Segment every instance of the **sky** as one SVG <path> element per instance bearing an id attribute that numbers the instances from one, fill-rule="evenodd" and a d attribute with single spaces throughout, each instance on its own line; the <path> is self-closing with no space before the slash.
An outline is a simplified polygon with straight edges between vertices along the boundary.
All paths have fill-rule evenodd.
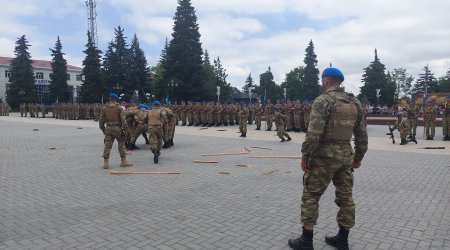
<path id="1" fill-rule="evenodd" d="M 349 92 L 358 93 L 362 84 L 361 79 L 365 69 L 374 59 L 374 49 L 378 50 L 378 56 L 388 72 L 398 68 L 405 68 L 416 80 L 427 64 L 436 77 L 444 76 L 450 67 L 450 0 L 376 0 L 213 0 L 190 0 L 196 11 L 203 50 L 207 49 L 211 59 L 219 57 L 228 74 L 227 81 L 240 90 L 250 73 L 255 82 L 259 83 L 259 76 L 270 67 L 277 84 L 281 84 L 290 70 L 303 65 L 305 50 L 309 41 L 313 41 L 320 71 L 332 64 L 343 71 L 346 78 L 343 84 Z M 25 35 L 31 45 L 30 52 L 34 59 L 51 60 L 50 50 L 54 45 L 59 35 L 68 65 L 82 66 L 88 24 L 85 0 L 0 0 L 0 56 L 14 57 L 14 47 L 18 37 Z M 98 47 L 105 52 L 108 43 L 114 39 L 114 28 L 121 25 L 130 45 L 132 37 L 136 34 L 150 66 L 156 65 L 166 39 L 171 39 L 173 20 L 177 5 L 177 0 L 96 0 Z"/>

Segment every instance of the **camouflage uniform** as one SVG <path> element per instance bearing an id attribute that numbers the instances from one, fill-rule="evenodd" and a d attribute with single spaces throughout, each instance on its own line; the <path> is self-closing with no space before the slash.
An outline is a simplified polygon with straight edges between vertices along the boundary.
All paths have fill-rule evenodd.
<path id="1" fill-rule="evenodd" d="M 358 100 L 344 92 L 343 88 L 335 87 L 326 89 L 323 94 L 316 98 L 312 107 L 310 126 L 304 142 L 302 146 L 302 159 L 310 163 L 312 173 L 305 173 L 303 181 L 304 186 L 302 199 L 301 212 L 301 221 L 305 224 L 316 224 L 319 213 L 318 209 L 319 207 L 318 201 L 332 180 L 336 190 L 336 203 L 340 208 L 336 218 L 339 225 L 348 230 L 355 225 L 355 206 L 352 196 L 353 181 L 352 164 L 353 160 L 361 161 L 364 155 L 367 150 L 368 138 L 362 107 Z M 353 151 L 350 141 L 353 133 L 355 137 L 355 152 Z"/>
<path id="2" fill-rule="evenodd" d="M 436 111 L 434 107 L 432 106 L 428 106 L 424 108 L 423 116 L 425 124 L 426 135 L 426 139 L 429 140 L 433 140 L 435 135 L 435 127 L 436 115 Z"/>
<path id="3" fill-rule="evenodd" d="M 404 119 L 403 120 L 403 116 L 400 112 L 398 115 L 398 119 L 394 125 L 392 129 L 394 130 L 396 129 L 399 131 L 401 140 L 401 145 L 407 144 L 406 138 L 409 130 L 409 122 Z"/>
<path id="4" fill-rule="evenodd" d="M 238 113 L 239 119 L 239 128 L 241 135 L 240 137 L 246 137 L 247 129 L 247 121 L 249 113 L 249 111 L 247 107 L 241 106 L 241 107 Z"/>
<path id="5" fill-rule="evenodd" d="M 165 122 L 167 122 L 167 118 L 164 110 L 162 110 L 160 106 L 155 106 L 155 108 L 149 111 L 148 112 L 148 130 L 150 142 L 150 146 L 151 150 L 154 155 L 154 162 L 158 164 L 158 158 L 160 154 L 160 151 L 162 147 L 163 135 L 163 129 L 162 127 Z"/>
<path id="6" fill-rule="evenodd" d="M 447 99 L 447 105 L 443 110 L 442 122 L 443 124 L 443 132 L 444 140 L 450 140 L 450 99 Z"/>
<path id="7" fill-rule="evenodd" d="M 287 137 L 287 141 L 290 141 L 291 139 L 291 138 L 287 132 L 286 134 L 286 122 L 288 121 L 288 117 L 286 115 L 279 113 L 281 112 L 276 111 L 273 116 L 273 118 L 272 118 L 276 125 L 277 129 L 277 136 L 281 139 L 281 143 L 282 142 L 286 141 L 284 137 Z"/>
<path id="8" fill-rule="evenodd" d="M 412 105 L 408 108 L 407 112 L 408 124 L 408 135 L 412 136 L 410 137 L 415 137 L 416 135 L 417 124 L 418 116 L 420 111 L 419 111 L 418 107 L 414 107 L 414 105 Z"/>
<path id="9" fill-rule="evenodd" d="M 108 160 L 110 156 L 110 152 L 115 139 L 118 141 L 118 148 L 122 162 L 120 167 L 125 167 L 132 166 L 126 160 L 125 137 L 124 132 L 127 128 L 127 123 L 126 123 L 123 109 L 115 102 L 110 102 L 101 112 L 101 116 L 99 122 L 99 126 L 105 136 L 104 143 L 104 147 L 103 158 L 105 159 L 105 163 L 104 168 L 108 168 L 109 164 Z"/>

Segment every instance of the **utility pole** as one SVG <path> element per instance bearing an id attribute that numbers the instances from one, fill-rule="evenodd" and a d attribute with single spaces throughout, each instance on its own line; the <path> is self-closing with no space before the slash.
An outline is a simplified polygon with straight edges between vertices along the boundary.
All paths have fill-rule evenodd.
<path id="1" fill-rule="evenodd" d="M 91 38 L 96 47 L 98 47 L 98 43 L 97 30 L 96 16 L 97 16 L 95 8 L 96 8 L 96 4 L 95 0 L 86 0 L 87 11 L 88 21 L 88 30 L 91 36 Z"/>

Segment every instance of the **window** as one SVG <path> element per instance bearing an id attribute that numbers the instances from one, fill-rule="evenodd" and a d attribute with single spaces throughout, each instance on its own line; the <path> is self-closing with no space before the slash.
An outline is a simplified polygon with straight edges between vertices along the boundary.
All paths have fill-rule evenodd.
<path id="1" fill-rule="evenodd" d="M 11 71 L 7 70 L 5 70 L 5 78 L 9 79 L 8 80 L 8 83 L 10 81 L 11 73 Z"/>
<path id="2" fill-rule="evenodd" d="M 43 72 L 36 72 L 35 75 L 35 79 L 44 79 L 44 75 Z"/>
<path id="3" fill-rule="evenodd" d="M 76 75 L 76 81 L 82 81 L 82 75 L 80 74 L 78 75 Z"/>
<path id="4" fill-rule="evenodd" d="M 70 80 L 70 74 L 67 74 L 67 80 Z"/>

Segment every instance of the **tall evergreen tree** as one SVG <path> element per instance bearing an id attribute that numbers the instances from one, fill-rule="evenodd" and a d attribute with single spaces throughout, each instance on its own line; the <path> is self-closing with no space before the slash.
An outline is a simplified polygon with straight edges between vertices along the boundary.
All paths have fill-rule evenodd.
<path id="1" fill-rule="evenodd" d="M 126 83 L 126 87 L 134 90 L 138 90 L 140 100 L 144 102 L 146 98 L 145 94 L 150 92 L 149 77 L 149 69 L 147 65 L 147 61 L 145 57 L 144 51 L 140 47 L 139 42 L 137 37 L 135 33 L 129 51 L 129 61 L 127 65 L 128 71 L 128 80 Z"/>
<path id="2" fill-rule="evenodd" d="M 256 88 L 256 85 L 251 75 L 251 73 L 249 73 L 249 75 L 246 80 L 245 83 L 245 84 L 242 88 L 244 92 L 248 92 L 248 88 L 251 87 Z"/>
<path id="3" fill-rule="evenodd" d="M 130 88 L 127 82 L 129 57 L 129 52 L 127 43 L 123 31 L 125 30 L 119 26 L 115 30 L 115 37 L 114 41 L 110 42 L 108 46 L 107 50 L 104 56 L 103 65 L 103 70 L 105 85 L 109 91 L 114 91 L 119 93 L 117 94 L 124 94 L 124 99 L 129 101 L 135 89 Z"/>
<path id="4" fill-rule="evenodd" d="M 446 73 L 446 75 L 442 77 L 440 77 L 439 81 L 438 92 L 450 92 L 450 68 Z"/>
<path id="5" fill-rule="evenodd" d="M 92 37 L 88 31 L 88 41 L 85 46 L 86 50 L 82 51 L 87 55 L 83 61 L 83 70 L 82 68 L 83 83 L 81 86 L 79 101 L 86 103 L 99 103 L 102 101 L 102 97 L 105 93 L 105 89 L 102 83 L 101 74 L 101 50 L 98 49 L 92 39 Z"/>
<path id="6" fill-rule="evenodd" d="M 320 71 L 317 67 L 317 56 L 314 51 L 314 45 L 311 39 L 305 51 L 306 52 L 304 60 L 305 65 L 304 70 L 304 77 L 305 89 L 304 87 L 305 94 L 305 98 L 312 99 L 312 100 L 319 96 L 321 91 L 321 88 L 319 84 L 319 75 Z"/>
<path id="7" fill-rule="evenodd" d="M 389 81 L 385 72 L 385 65 L 381 63 L 379 59 L 377 54 L 377 50 L 375 48 L 375 54 L 374 61 L 370 63 L 370 65 L 364 69 L 363 80 L 362 78 L 363 85 L 360 92 L 359 97 L 361 99 L 365 98 L 373 105 L 386 105 L 390 106 L 394 104 L 394 95 L 396 87 L 394 83 Z M 380 89 L 380 94 L 381 96 L 377 99 L 377 89 Z"/>
<path id="8" fill-rule="evenodd" d="M 423 69 L 424 73 L 420 74 L 419 73 L 419 78 L 417 79 L 412 91 L 416 93 L 421 93 L 427 96 L 428 98 L 428 94 L 436 92 L 438 89 L 438 82 L 434 75 L 430 70 L 428 65 L 425 65 Z"/>
<path id="9" fill-rule="evenodd" d="M 167 57 L 166 74 L 167 82 L 174 80 L 179 85 L 175 91 L 178 99 L 191 100 L 201 100 L 203 95 L 204 78 L 202 66 L 202 56 L 203 52 L 200 40 L 199 28 L 197 22 L 197 17 L 193 8 L 190 0 L 178 0 L 178 5 L 174 20 L 173 32 L 172 34 L 173 38 L 170 42 L 167 52 Z"/>
<path id="10" fill-rule="evenodd" d="M 232 93 L 232 89 L 230 83 L 227 82 L 226 79 L 228 75 L 222 65 L 219 56 L 216 61 L 215 59 L 214 62 L 214 72 L 217 84 L 220 88 L 220 100 L 226 101 L 230 99 Z"/>
<path id="11" fill-rule="evenodd" d="M 52 72 L 50 75 L 51 82 L 49 86 L 49 102 L 69 102 L 71 93 L 67 81 L 68 76 L 67 69 L 67 61 L 63 58 L 64 53 L 62 51 L 62 44 L 58 35 L 54 49 L 50 49 L 52 57 L 51 68 L 52 66 Z"/>
<path id="12" fill-rule="evenodd" d="M 302 100 L 306 98 L 305 88 L 306 86 L 304 79 L 305 68 L 301 66 L 298 67 L 292 70 L 285 76 L 285 80 L 281 85 L 282 88 L 286 88 L 287 98 L 293 100 L 298 99 Z"/>
<path id="13" fill-rule="evenodd" d="M 151 82 L 152 95 L 154 95 L 156 99 L 160 99 L 161 100 L 165 98 L 168 94 L 168 88 L 166 78 L 167 55 L 168 44 L 169 44 L 167 39 L 166 37 L 165 45 L 161 52 L 158 64 L 154 67 L 153 67 L 151 71 L 155 73 L 155 77 Z"/>
<path id="14" fill-rule="evenodd" d="M 11 63 L 11 69 L 10 84 L 7 90 L 6 95 L 6 100 L 13 109 L 17 109 L 20 103 L 21 102 L 30 103 L 36 101 L 36 96 L 34 90 L 34 79 L 31 56 L 28 51 L 29 45 L 27 40 L 23 34 L 16 42 L 15 51 L 14 50 L 15 57 Z"/>
<path id="15" fill-rule="evenodd" d="M 204 83 L 203 87 L 204 91 L 203 96 L 203 100 L 208 101 L 212 101 L 217 99 L 217 80 L 215 76 L 214 67 L 211 63 L 209 54 L 207 50 L 205 50 L 204 54 L 202 67 L 204 78 Z"/>
<path id="16" fill-rule="evenodd" d="M 281 87 L 274 82 L 274 77 L 271 71 L 271 67 L 269 66 L 267 71 L 264 73 L 260 74 L 260 85 L 258 89 L 257 90 L 258 95 L 264 97 L 265 95 L 267 100 L 269 100 L 270 99 L 274 101 L 282 97 L 282 91 Z"/>

